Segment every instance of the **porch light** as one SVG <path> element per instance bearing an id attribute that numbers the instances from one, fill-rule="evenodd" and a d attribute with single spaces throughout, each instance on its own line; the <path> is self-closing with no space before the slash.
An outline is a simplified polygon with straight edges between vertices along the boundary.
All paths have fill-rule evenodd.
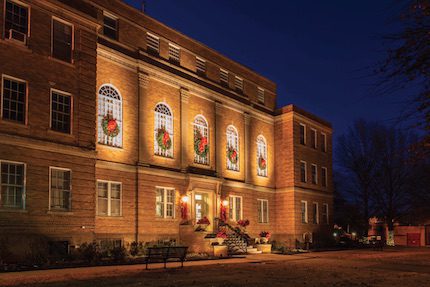
<path id="1" fill-rule="evenodd" d="M 186 196 L 182 196 L 181 201 L 181 202 L 186 203 L 189 201 L 189 197 L 185 195 Z"/>
<path id="2" fill-rule="evenodd" d="M 225 199 L 225 200 L 222 201 L 222 205 L 225 207 L 227 207 L 229 205 L 229 201 Z"/>

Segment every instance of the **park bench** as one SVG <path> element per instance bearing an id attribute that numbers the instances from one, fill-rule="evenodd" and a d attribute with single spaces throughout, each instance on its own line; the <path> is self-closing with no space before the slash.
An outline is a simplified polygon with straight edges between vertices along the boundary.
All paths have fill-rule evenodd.
<path id="1" fill-rule="evenodd" d="M 147 269 L 148 269 L 148 265 L 152 260 L 152 262 L 161 260 L 164 264 L 164 268 L 166 268 L 167 261 L 170 259 L 176 259 L 181 262 L 181 268 L 183 268 L 183 263 L 185 260 L 187 252 L 188 247 L 180 246 L 164 246 L 162 247 L 148 247 L 147 250 L 145 258 L 146 268 Z"/>

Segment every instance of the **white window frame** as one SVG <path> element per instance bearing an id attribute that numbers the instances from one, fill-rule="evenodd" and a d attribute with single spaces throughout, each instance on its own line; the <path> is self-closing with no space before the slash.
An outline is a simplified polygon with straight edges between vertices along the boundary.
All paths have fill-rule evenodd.
<path id="1" fill-rule="evenodd" d="M 97 184 L 96 188 L 97 194 L 96 193 L 97 201 L 97 216 L 104 217 L 121 217 L 122 215 L 123 195 L 123 191 L 122 182 L 113 181 L 105 180 L 97 180 L 96 184 Z M 108 185 L 107 202 L 107 213 L 106 215 L 102 214 L 99 214 L 99 206 L 98 183 L 105 183 Z M 112 184 L 116 184 L 120 186 L 120 215 L 112 214 Z"/>
<path id="2" fill-rule="evenodd" d="M 242 219 L 243 219 L 243 197 L 241 196 L 233 195 L 229 195 L 229 219 L 236 222 Z M 240 218 L 237 218 L 237 203 L 236 199 L 239 199 L 240 203 L 240 208 L 239 212 L 240 214 Z"/>
<path id="3" fill-rule="evenodd" d="M 57 211 L 70 212 L 72 209 L 72 197 L 73 193 L 72 188 L 72 170 L 68 168 L 64 168 L 55 166 L 50 166 L 49 169 L 49 204 L 48 209 L 53 211 Z M 70 177 L 69 182 L 70 180 L 69 191 L 69 197 L 68 208 L 56 207 L 52 207 L 52 198 L 53 194 L 52 187 L 52 174 L 53 170 L 57 170 L 65 172 L 70 172 Z M 66 190 L 62 190 L 63 193 Z"/>
<path id="4" fill-rule="evenodd" d="M 110 84 L 102 84 L 98 90 L 98 99 L 97 103 L 98 117 L 98 143 L 109 146 L 118 148 L 122 148 L 123 144 L 123 104 L 122 97 L 118 89 L 114 85 Z M 112 117 L 116 119 L 119 129 L 119 134 L 114 138 L 106 136 L 104 133 L 102 126 L 103 117 L 109 113 L 112 113 Z M 102 94 L 102 90 L 107 89 L 107 92 Z"/>
<path id="5" fill-rule="evenodd" d="M 327 187 L 328 183 L 328 178 L 327 180 L 328 175 L 327 173 L 327 169 L 326 167 L 322 167 L 322 171 L 326 172 L 325 173 L 325 176 L 324 179 L 322 175 L 321 177 L 323 178 L 321 179 L 322 185 L 323 187 Z M 323 172 L 322 173 L 323 175 Z"/>
<path id="6" fill-rule="evenodd" d="M 259 219 L 258 223 L 269 223 L 269 201 L 266 199 L 257 199 L 258 204 L 259 208 L 259 215 L 258 217 Z M 266 210 L 264 210 L 264 204 L 266 204 Z"/>
<path id="7" fill-rule="evenodd" d="M 263 177 L 267 177 L 268 175 L 268 169 L 267 142 L 264 136 L 263 135 L 259 135 L 257 138 L 256 142 L 257 148 L 256 160 L 257 166 L 257 175 Z M 260 169 L 259 164 L 258 164 L 260 156 L 262 156 L 266 161 L 266 168 L 264 169 Z"/>
<path id="8" fill-rule="evenodd" d="M 313 144 L 312 148 L 317 149 L 318 147 L 318 139 L 317 141 L 318 135 L 317 130 L 313 128 L 311 128 L 312 136 L 314 141 Z"/>
<path id="9" fill-rule="evenodd" d="M 257 99 L 259 103 L 264 104 L 265 102 L 265 90 L 263 88 L 259 87 L 257 89 Z"/>
<path id="10" fill-rule="evenodd" d="M 209 138 L 209 130 L 208 123 L 206 119 L 203 115 L 199 114 L 194 118 L 193 125 L 193 137 L 195 137 L 197 131 L 200 131 L 204 137 L 205 136 L 207 139 L 207 144 L 209 149 L 210 149 Z M 206 157 L 203 157 L 197 154 L 194 149 L 194 144 L 193 142 L 194 159 L 194 163 L 196 163 L 204 165 L 209 165 L 210 151 L 208 150 Z"/>
<path id="11" fill-rule="evenodd" d="M 51 88 L 50 91 L 50 121 L 49 126 L 50 124 L 50 129 L 56 132 L 58 132 L 63 133 L 63 132 L 57 130 L 53 130 L 52 127 L 52 118 L 53 112 L 52 105 L 53 99 L 52 97 L 53 93 L 59 94 L 66 97 L 70 97 L 70 119 L 69 117 L 70 123 L 70 129 L 69 133 L 64 133 L 66 134 L 74 134 L 72 133 L 73 127 L 73 113 L 74 103 L 74 99 L 72 94 L 61 90 Z"/>
<path id="12" fill-rule="evenodd" d="M 231 125 L 229 125 L 226 130 L 226 155 L 227 169 L 233 171 L 239 171 L 240 156 L 240 152 L 239 147 L 240 147 L 239 140 L 239 136 L 238 131 L 235 126 Z M 232 163 L 229 159 L 227 155 L 229 146 L 232 146 L 237 152 L 237 161 L 236 163 Z"/>
<path id="13" fill-rule="evenodd" d="M 180 63 L 181 49 L 180 47 L 172 43 L 169 43 L 169 51 L 168 49 L 169 60 L 172 60 L 178 63 Z"/>
<path id="14" fill-rule="evenodd" d="M 299 127 L 299 143 L 303 145 L 306 145 L 307 143 L 307 135 L 306 137 L 307 131 L 306 124 L 300 123 L 299 122 L 299 126 L 304 128 L 304 141 L 305 142 L 301 143 L 301 130 Z"/>
<path id="15" fill-rule="evenodd" d="M 303 224 L 307 224 L 309 222 L 308 217 L 308 206 L 307 201 L 303 200 L 301 200 L 300 209 L 301 223 Z M 303 221 L 302 204 L 304 203 L 305 205 L 305 221 Z"/>
<path id="16" fill-rule="evenodd" d="M 227 85 L 229 85 L 229 72 L 227 70 L 220 68 L 220 83 Z"/>
<path id="17" fill-rule="evenodd" d="M 174 131 L 173 112 L 169 105 L 164 102 L 160 102 L 155 105 L 154 112 L 154 153 L 155 155 L 169 158 L 173 158 L 174 152 L 173 154 L 174 148 Z M 171 148 L 164 150 L 158 146 L 158 142 L 157 137 L 158 129 L 164 127 L 169 134 L 171 141 Z"/>
<path id="18" fill-rule="evenodd" d="M 307 162 L 305 161 L 300 161 L 300 182 L 305 183 L 307 183 L 308 178 L 307 173 Z M 302 181 L 301 164 L 303 163 L 304 165 L 305 177 L 305 181 Z"/>
<path id="19" fill-rule="evenodd" d="M 3 15 L 5 19 L 6 18 L 6 1 L 8 1 L 14 3 L 19 6 L 23 6 L 23 7 L 27 8 L 27 34 L 23 34 L 26 36 L 25 45 L 27 45 L 28 38 L 30 37 L 30 33 L 31 25 L 30 26 L 31 20 L 31 6 L 21 1 L 15 0 L 5 0 L 4 3 L 4 11 Z M 3 20 L 3 26 L 5 30 L 5 20 L 4 18 Z M 3 34 L 5 32 L 4 30 Z"/>
<path id="20" fill-rule="evenodd" d="M 323 203 L 323 218 L 324 222 L 322 223 L 326 224 L 329 224 L 329 207 L 327 203 Z"/>
<path id="21" fill-rule="evenodd" d="M 322 143 L 322 150 L 323 152 L 327 152 L 327 134 L 325 133 L 321 133 L 321 135 L 324 139 Z"/>
<path id="22" fill-rule="evenodd" d="M 197 73 L 206 74 L 207 67 L 206 62 L 206 60 L 200 57 L 196 56 L 196 71 Z"/>
<path id="23" fill-rule="evenodd" d="M 318 166 L 315 164 L 311 164 L 311 183 L 314 184 L 318 184 Z M 313 172 L 315 169 L 315 182 L 314 180 L 314 176 Z"/>
<path id="24" fill-rule="evenodd" d="M 158 186 L 156 186 L 156 197 L 155 202 L 156 200 L 155 209 L 155 213 L 158 218 L 170 219 L 174 219 L 176 215 L 176 210 L 175 212 L 176 206 L 176 192 L 174 188 Z M 158 190 L 162 191 L 163 201 L 162 200 L 163 208 L 163 214 L 161 215 L 157 215 L 157 204 L 158 206 L 157 197 L 157 192 Z M 173 198 L 172 202 L 168 202 L 167 200 L 168 196 L 167 192 L 172 192 L 172 196 Z M 172 216 L 168 216 L 167 213 L 167 209 L 168 205 L 172 207 Z"/>
<path id="25" fill-rule="evenodd" d="M 319 222 L 319 206 L 318 202 L 313 202 L 312 208 L 313 218 L 313 223 L 315 224 L 319 224 L 320 220 Z M 316 212 L 314 215 L 314 208 L 316 205 Z M 316 219 L 315 217 L 316 214 Z"/>
<path id="26" fill-rule="evenodd" d="M 22 205 L 21 207 L 13 206 L 4 206 L 3 203 L 0 205 L 0 209 L 15 210 L 25 210 L 26 208 L 26 178 L 27 164 L 22 162 L 13 161 L 7 160 L 0 160 L 0 203 L 2 202 L 1 198 L 2 192 L 2 188 L 1 169 L 1 165 L 4 163 L 12 164 L 17 165 L 23 165 L 23 185 L 22 187 L 23 189 L 21 197 L 22 197 Z"/>
<path id="27" fill-rule="evenodd" d="M 161 52 L 160 51 L 160 38 L 157 36 L 151 33 L 147 32 L 146 38 L 147 46 L 147 51 L 148 49 L 148 48 L 153 51 L 157 53 Z"/>

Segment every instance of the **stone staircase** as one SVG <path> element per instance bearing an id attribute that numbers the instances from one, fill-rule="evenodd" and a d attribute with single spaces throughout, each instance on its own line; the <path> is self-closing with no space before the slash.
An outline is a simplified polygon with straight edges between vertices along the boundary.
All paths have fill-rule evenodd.
<path id="1" fill-rule="evenodd" d="M 224 242 L 228 247 L 229 254 L 233 255 L 236 254 L 246 254 L 248 245 L 243 238 L 234 233 L 230 233 L 224 241 Z"/>

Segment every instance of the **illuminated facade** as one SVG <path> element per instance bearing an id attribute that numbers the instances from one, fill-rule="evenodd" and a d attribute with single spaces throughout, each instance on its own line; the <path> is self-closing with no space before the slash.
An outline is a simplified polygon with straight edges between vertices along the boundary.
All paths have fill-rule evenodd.
<path id="1" fill-rule="evenodd" d="M 208 232 L 214 231 L 223 201 L 227 207 L 227 218 L 232 224 L 241 219 L 250 219 L 249 234 L 255 237 L 261 231 L 270 231 L 275 239 L 290 245 L 302 240 L 305 233 L 313 234 L 314 239 L 329 234 L 332 221 L 331 138 L 332 131 L 330 124 L 292 105 L 276 110 L 276 85 L 269 80 L 196 41 L 185 36 L 120 1 L 84 0 L 76 1 L 0 0 L 1 8 L 0 72 L 2 76 L 2 115 L 0 121 L 0 152 L 1 174 L 0 233 L 20 238 L 36 234 L 48 236 L 52 241 L 67 241 L 72 245 L 94 240 L 149 241 L 169 239 L 192 245 L 194 237 L 203 237 L 203 233 L 194 232 L 195 221 L 206 216 L 211 223 Z"/>

